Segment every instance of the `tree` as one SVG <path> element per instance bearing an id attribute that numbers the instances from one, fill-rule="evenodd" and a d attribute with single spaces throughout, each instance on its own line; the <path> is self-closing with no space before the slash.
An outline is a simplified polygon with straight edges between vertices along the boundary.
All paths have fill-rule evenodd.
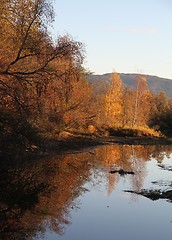
<path id="1" fill-rule="evenodd" d="M 171 136 L 171 130 L 172 124 L 171 126 L 172 120 L 172 99 L 168 99 L 165 93 L 162 92 L 154 96 L 154 103 L 152 109 L 152 115 L 150 121 L 150 126 L 154 127 L 154 128 L 159 130 L 167 135 Z"/>
<path id="2" fill-rule="evenodd" d="M 151 106 L 152 99 L 152 95 L 147 85 L 147 79 L 144 77 L 140 76 L 137 80 L 137 84 L 135 94 L 134 107 L 132 117 L 132 127 L 137 126 L 142 126 L 147 125 L 148 121 L 149 121 Z"/>
<path id="3" fill-rule="evenodd" d="M 59 132 L 62 130 L 67 130 L 78 129 L 82 127 L 86 128 L 91 120 L 94 116 L 94 95 L 91 87 L 89 83 L 81 76 L 76 77 L 75 70 L 73 73 L 69 71 L 64 74 L 61 79 L 55 79 L 47 85 L 45 93 L 43 93 L 40 100 L 41 104 L 42 113 L 42 118 L 40 123 L 44 120 L 44 124 L 49 126 L 49 132 L 54 133 L 53 129 Z"/>
<path id="4" fill-rule="evenodd" d="M 6 138 L 7 135 L 13 134 L 27 137 L 22 128 L 28 124 L 32 124 L 35 119 L 40 116 L 41 111 L 40 107 L 41 105 L 40 100 L 42 93 L 46 91 L 46 87 L 51 81 L 61 79 L 72 72 L 76 75 L 79 74 L 79 70 L 83 60 L 82 44 L 73 40 L 73 39 L 68 36 L 59 37 L 56 42 L 53 42 L 47 30 L 47 26 L 53 22 L 54 18 L 53 7 L 52 9 L 51 1 L 45 0 L 2 0 L 0 3 L 0 36 L 1 34 L 0 51 L 1 56 L 0 63 L 0 110 L 1 114 L 0 119 L 0 127 L 2 131 L 2 138 Z"/>
<path id="5" fill-rule="evenodd" d="M 132 117 L 134 110 L 135 94 L 135 90 L 132 89 L 128 87 L 125 87 L 123 93 L 123 109 L 122 122 L 122 126 L 125 127 L 131 127 L 132 125 Z"/>
<path id="6" fill-rule="evenodd" d="M 111 83 L 105 95 L 104 100 L 104 107 L 105 125 L 109 127 L 120 126 L 121 124 L 122 118 L 121 120 L 122 112 L 122 104 L 123 86 L 122 81 L 120 78 L 119 74 L 115 72 L 115 73 L 112 74 L 111 79 Z"/>

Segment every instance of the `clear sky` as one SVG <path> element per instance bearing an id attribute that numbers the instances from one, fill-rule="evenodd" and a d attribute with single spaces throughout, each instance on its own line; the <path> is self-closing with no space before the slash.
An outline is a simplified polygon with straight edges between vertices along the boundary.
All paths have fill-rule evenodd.
<path id="1" fill-rule="evenodd" d="M 73 37 L 76 40 L 84 43 L 86 51 L 85 67 L 96 74 L 102 74 L 114 71 L 122 73 L 138 73 L 154 75 L 161 77 L 172 79 L 172 0 L 82 0 L 55 0 L 54 8 L 55 6 L 56 19 L 54 26 L 53 34 L 63 35 L 67 33 Z"/>

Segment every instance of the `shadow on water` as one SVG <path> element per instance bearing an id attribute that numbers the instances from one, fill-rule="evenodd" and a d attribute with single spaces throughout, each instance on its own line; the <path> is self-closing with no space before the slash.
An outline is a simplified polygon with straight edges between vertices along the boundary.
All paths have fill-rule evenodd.
<path id="1" fill-rule="evenodd" d="M 91 190 L 84 187 L 87 182 L 92 182 L 93 185 L 101 184 L 105 178 L 105 183 L 108 194 L 113 192 L 121 178 L 126 175 L 132 175 L 131 185 L 133 190 L 127 190 L 130 192 L 143 195 L 153 200 L 155 199 L 164 198 L 171 201 L 171 189 L 167 191 L 161 191 L 161 185 L 159 181 L 152 184 L 158 185 L 160 189 L 156 190 L 142 189 L 143 184 L 145 177 L 145 164 L 152 158 L 156 159 L 158 167 L 165 171 L 171 171 L 171 166 L 167 166 L 163 164 L 163 160 L 166 156 L 168 158 L 172 152 L 172 146 L 158 146 L 110 145 L 90 149 L 89 152 L 85 152 L 77 154 L 71 154 L 43 159 L 29 161 L 23 160 L 20 164 L 13 166 L 3 164 L 3 166 L 0 171 L 0 240 L 13 239 L 31 239 L 44 233 L 49 230 L 55 232 L 59 235 L 64 234 L 66 227 L 72 223 L 71 214 L 71 210 L 80 208 L 80 202 L 77 201 L 78 197 Z M 162 182 L 165 186 L 172 187 L 172 182 Z"/>

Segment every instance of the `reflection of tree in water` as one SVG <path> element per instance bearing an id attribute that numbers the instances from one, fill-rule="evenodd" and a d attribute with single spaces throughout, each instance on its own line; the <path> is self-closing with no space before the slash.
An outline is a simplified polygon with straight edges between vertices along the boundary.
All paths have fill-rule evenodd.
<path id="1" fill-rule="evenodd" d="M 133 172 L 134 174 L 129 178 L 133 189 L 139 190 L 142 188 L 145 176 L 145 163 L 153 157 L 160 163 L 164 157 L 169 157 L 172 150 L 172 146 L 168 145 L 169 146 L 154 146 L 132 145 L 112 145 L 110 146 L 104 146 L 100 148 L 95 149 L 94 153 L 96 154 L 97 159 L 99 159 L 99 165 L 96 161 L 96 167 L 100 166 L 100 171 L 103 164 L 106 170 L 107 169 L 106 173 L 107 183 L 107 190 L 109 194 L 115 189 L 121 176 L 117 171 L 115 174 L 110 174 L 111 170 L 121 169 L 125 172 Z M 123 176 L 125 177 L 125 173 Z M 99 179 L 100 182 L 100 176 Z"/>
<path id="2" fill-rule="evenodd" d="M 83 192 L 82 186 L 88 177 L 89 171 L 89 166 L 87 163 L 87 157 L 90 154 L 82 154 L 82 160 L 80 156 L 69 156 L 59 159 L 47 159 L 13 169 L 2 169 L 0 177 L 0 187 L 1 191 L 0 202 L 0 239 L 27 239 L 27 236 L 34 236 L 38 232 L 43 232 L 48 228 L 62 235 L 64 230 L 63 228 L 65 224 L 70 224 L 70 208 L 78 207 L 73 200 Z"/>
<path id="3" fill-rule="evenodd" d="M 100 172 L 99 175 L 101 175 L 102 170 L 101 172 L 102 164 L 106 171 L 107 187 L 108 195 L 116 188 L 117 184 L 121 177 L 121 175 L 117 173 L 113 174 L 110 174 L 111 170 L 120 169 L 121 169 L 127 172 L 133 172 L 135 173 L 133 177 L 131 178 L 133 182 L 134 185 L 137 186 L 140 184 L 142 184 L 144 176 L 142 176 L 143 171 L 141 172 L 142 171 L 144 166 L 144 161 L 147 159 L 141 159 L 146 156 L 148 155 L 145 154 L 145 150 L 142 146 L 118 145 L 113 145 L 109 146 L 104 146 L 100 148 L 95 149 L 94 154 L 95 152 L 96 157 L 99 161 L 99 163 L 95 161 L 94 171 L 98 168 Z M 137 161 L 137 156 L 139 159 L 139 161 Z"/>
<path id="4" fill-rule="evenodd" d="M 1 222 L 0 231 L 4 240 L 9 238 L 15 239 L 15 234 L 17 239 L 18 232 L 22 232 L 23 226 L 27 228 L 27 225 L 24 218 L 21 225 L 20 221 L 26 212 L 30 211 L 38 204 L 39 200 L 39 195 L 43 189 L 47 188 L 47 182 L 42 178 L 46 177 L 42 175 L 42 171 L 41 166 L 32 166 L 28 165 L 27 168 L 5 169 L 2 170 L 0 176 L 1 179 L 0 184 L 1 193 L 0 198 L 0 212 L 1 220 L 5 220 Z M 9 236 L 6 236 L 6 232 L 10 234 Z"/>
<path id="5" fill-rule="evenodd" d="M 166 146 L 162 145 L 157 145 L 155 146 L 154 147 L 154 151 L 152 153 L 151 157 L 155 158 L 158 162 L 159 163 L 161 163 L 163 161 L 164 157 L 170 158 L 170 154 L 172 153 L 172 146 L 170 145 L 164 145 Z"/>
<path id="6" fill-rule="evenodd" d="M 164 147 L 148 146 L 110 145 L 112 146 L 104 146 L 92 149 L 90 153 L 75 154 L 34 161 L 19 166 L 15 168 L 7 168 L 3 167 L 0 172 L 0 187 L 1 191 L 0 200 L 0 239 L 26 239 L 45 232 L 48 229 L 54 231 L 59 234 L 63 234 L 65 226 L 71 223 L 70 212 L 73 208 L 77 209 L 79 206 L 76 201 L 78 196 L 87 190 L 82 186 L 87 182 L 91 182 L 93 186 L 99 187 L 101 183 L 107 185 L 107 190 L 109 194 L 113 191 L 121 177 L 120 173 L 110 174 L 110 170 L 117 169 L 121 169 L 134 172 L 130 179 L 132 187 L 137 190 L 141 189 L 144 178 L 144 171 L 145 163 L 152 157 L 156 158 L 160 163 L 163 155 L 169 156 L 172 150 L 170 146 Z"/>
<path id="7" fill-rule="evenodd" d="M 155 200 L 164 199 L 169 202 L 172 203 L 172 181 L 167 179 L 168 180 L 162 180 L 154 181 L 150 182 L 159 188 L 158 189 L 153 187 L 152 187 L 148 189 L 141 188 L 139 189 L 134 188 L 134 190 L 125 190 L 125 192 L 135 193 L 135 194 L 144 196 L 154 201 Z M 164 145 L 163 147 L 159 147 L 161 148 L 161 153 L 160 151 L 158 155 L 154 155 L 156 152 L 152 155 L 156 159 L 158 163 L 157 166 L 163 171 L 167 171 L 171 172 L 172 170 L 172 165 L 163 164 L 163 161 L 165 157 L 170 158 L 171 156 L 171 151 L 172 153 L 171 147 L 167 146 L 167 148 L 164 148 Z"/>

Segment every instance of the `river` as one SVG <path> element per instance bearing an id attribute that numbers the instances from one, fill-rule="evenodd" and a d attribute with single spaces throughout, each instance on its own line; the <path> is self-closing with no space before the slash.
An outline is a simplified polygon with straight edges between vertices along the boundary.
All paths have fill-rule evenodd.
<path id="1" fill-rule="evenodd" d="M 171 240 L 172 230 L 172 145 L 140 146 L 142 145 L 122 145 L 115 144 L 95 147 L 79 153 L 73 153 L 20 162 L 19 164 L 14 164 L 8 167 L 4 164 L 0 171 L 0 240 L 41 240 L 43 239 L 54 240 L 58 239 L 63 240 L 109 240 L 113 239 L 122 240 L 128 239 L 135 240 L 151 239 L 162 240 Z"/>

